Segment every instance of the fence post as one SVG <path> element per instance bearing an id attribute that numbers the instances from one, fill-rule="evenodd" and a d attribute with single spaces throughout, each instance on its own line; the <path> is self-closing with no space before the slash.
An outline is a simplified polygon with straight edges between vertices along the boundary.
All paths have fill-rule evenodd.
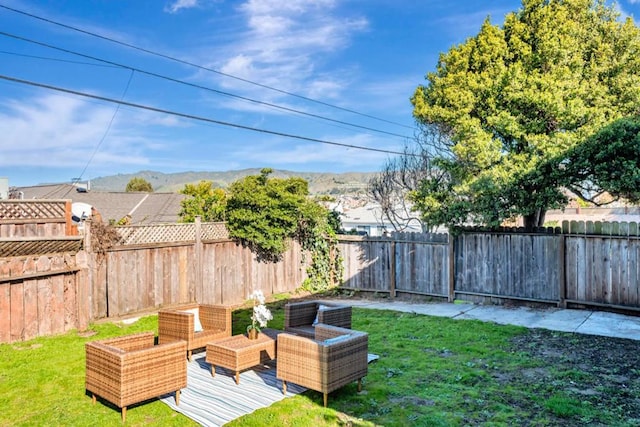
<path id="1" fill-rule="evenodd" d="M 74 225 L 72 218 L 72 205 L 70 200 L 65 201 L 65 236 L 74 236 L 78 235 L 78 231 L 77 226 Z"/>
<path id="2" fill-rule="evenodd" d="M 85 259 L 80 267 L 86 269 L 86 274 L 83 279 L 86 280 L 86 289 L 88 309 L 88 321 L 94 320 L 100 317 L 101 313 L 97 308 L 99 303 L 105 306 L 109 305 L 105 294 L 101 294 L 95 290 L 98 289 L 96 281 L 103 277 L 97 273 L 97 268 L 96 255 L 92 246 L 92 233 L 93 215 L 92 218 L 84 222 L 83 227 L 83 250 L 85 254 Z M 106 282 L 98 288 L 105 288 Z M 103 298 L 100 302 L 97 299 Z M 81 278 L 84 276 L 80 273 Z"/>
<path id="3" fill-rule="evenodd" d="M 454 302 L 455 298 L 455 237 L 450 233 L 448 234 L 449 244 L 449 291 L 448 302 Z"/>
<path id="4" fill-rule="evenodd" d="M 395 239 L 391 241 L 391 252 L 390 256 L 391 260 L 390 264 L 390 296 L 395 299 L 396 295 L 396 243 Z"/>
<path id="5" fill-rule="evenodd" d="M 195 300 L 197 302 L 201 302 L 202 296 L 204 294 L 203 285 L 203 266 L 202 257 L 203 247 L 201 233 L 201 218 L 199 215 L 195 217 L 195 260 L 196 264 L 195 269 L 196 279 L 195 290 L 194 288 L 191 300 Z"/>
<path id="6" fill-rule="evenodd" d="M 559 297 L 558 308 L 567 308 L 566 297 L 566 276 L 565 272 L 566 268 L 566 257 L 565 255 L 566 237 L 565 233 L 560 235 L 559 254 Z"/>

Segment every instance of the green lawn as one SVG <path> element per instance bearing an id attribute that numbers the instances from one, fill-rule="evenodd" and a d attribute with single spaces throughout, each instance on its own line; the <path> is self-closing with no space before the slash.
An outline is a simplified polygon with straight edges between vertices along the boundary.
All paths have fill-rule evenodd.
<path id="1" fill-rule="evenodd" d="M 383 426 L 552 425 L 638 425 L 640 414 L 629 414 L 629 406 L 611 404 L 608 400 L 616 390 L 585 395 L 573 390 L 591 381 L 594 373 L 578 364 L 550 363 L 526 347 L 528 334 L 541 333 L 523 328 L 395 312 L 354 308 L 353 328 L 370 333 L 369 351 L 381 357 L 372 363 L 360 394 L 355 383 L 329 394 L 329 408 L 323 408 L 321 394 L 313 391 L 289 398 L 232 422 L 228 426 Z M 148 330 L 157 330 L 157 316 L 147 316 L 130 325 L 103 323 L 91 325 L 94 336 L 85 337 L 75 332 L 26 342 L 0 345 L 0 408 L 0 426 L 11 425 L 56 426 L 121 425 L 120 411 L 100 401 L 94 406 L 84 388 L 84 345 L 87 341 Z M 156 400 L 129 408 L 126 423 L 131 426 L 189 426 L 197 424 Z M 234 314 L 234 333 L 242 333 L 249 321 L 249 310 L 236 310 Z M 269 304 L 275 317 L 268 327 L 283 328 L 283 300 Z M 635 388 L 639 380 L 637 374 L 627 382 Z M 545 332 L 551 337 L 564 338 L 563 334 Z M 564 334 L 569 342 L 571 334 Z"/>

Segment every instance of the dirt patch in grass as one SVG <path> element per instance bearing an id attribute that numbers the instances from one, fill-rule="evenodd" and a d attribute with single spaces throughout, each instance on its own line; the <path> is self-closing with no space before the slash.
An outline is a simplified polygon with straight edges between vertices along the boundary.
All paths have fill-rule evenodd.
<path id="1" fill-rule="evenodd" d="M 624 413 L 623 419 L 630 425 L 640 425 L 640 341 L 591 335 L 563 333 L 539 329 L 532 329 L 526 334 L 513 338 L 511 351 L 528 355 L 538 362 L 535 366 L 516 373 L 506 374 L 500 371 L 498 381 L 511 384 L 519 383 L 520 387 L 536 389 L 551 402 L 559 396 L 584 409 L 582 415 L 569 417 L 569 425 L 600 425 L 610 414 L 614 420 Z M 547 402 L 547 408 L 562 418 L 564 409 Z"/>

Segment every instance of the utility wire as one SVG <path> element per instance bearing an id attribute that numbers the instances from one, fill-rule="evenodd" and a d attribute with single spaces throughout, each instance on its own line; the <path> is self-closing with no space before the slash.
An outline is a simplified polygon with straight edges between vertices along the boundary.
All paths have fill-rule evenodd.
<path id="1" fill-rule="evenodd" d="M 86 62 L 80 61 L 67 60 L 59 58 L 47 57 L 32 55 L 25 54 L 14 52 L 0 50 L 0 54 L 4 54 L 23 57 L 42 60 L 54 61 L 74 64 L 87 65 L 99 67 L 118 68 L 122 67 L 112 65 L 100 64 Z"/>
<path id="2" fill-rule="evenodd" d="M 369 118 L 402 127 L 414 130 L 413 127 L 346 108 L 338 106 L 318 100 L 263 84 L 247 79 L 229 74 L 210 68 L 184 60 L 127 43 L 105 36 L 46 18 L 1 4 L 0 7 L 32 18 L 91 36 L 152 55 L 193 67 L 257 86 L 286 95 L 294 97 L 310 102 Z"/>
<path id="3" fill-rule="evenodd" d="M 52 90 L 65 93 L 117 104 L 150 111 L 176 116 L 193 120 L 210 123 L 277 136 L 343 147 L 375 152 L 398 155 L 408 155 L 405 153 L 397 151 L 380 149 L 324 140 L 259 128 L 193 115 L 125 101 L 87 93 L 22 79 L 4 75 L 0 75 L 0 79 L 13 82 Z"/>
<path id="4" fill-rule="evenodd" d="M 403 138 L 408 138 L 408 136 L 359 125 L 314 114 L 271 103 L 265 102 L 200 85 L 192 83 L 144 70 L 85 54 L 24 37 L 2 31 L 0 31 L 0 35 L 12 38 L 56 50 L 66 53 L 105 63 L 110 65 L 127 69 L 143 74 L 200 89 L 209 91 L 226 96 L 282 110 L 336 123 L 366 130 Z"/>

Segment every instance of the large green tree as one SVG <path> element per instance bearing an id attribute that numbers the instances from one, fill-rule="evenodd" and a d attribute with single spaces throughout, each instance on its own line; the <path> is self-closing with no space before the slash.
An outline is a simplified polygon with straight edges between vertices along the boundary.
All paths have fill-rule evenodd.
<path id="1" fill-rule="evenodd" d="M 181 210 L 179 214 L 182 222 L 194 222 L 196 217 L 200 216 L 203 222 L 211 222 L 224 221 L 226 217 L 226 208 L 227 194 L 222 188 L 214 188 L 212 182 L 203 180 L 196 184 L 187 184 L 180 192 L 188 196 L 181 201 Z"/>
<path id="2" fill-rule="evenodd" d="M 146 179 L 139 177 L 133 177 L 127 184 L 125 190 L 127 192 L 154 192 L 152 185 Z"/>
<path id="3" fill-rule="evenodd" d="M 307 182 L 301 178 L 272 178 L 268 176 L 273 172 L 268 168 L 264 168 L 259 175 L 253 175 L 247 176 L 232 183 L 229 188 L 230 195 L 227 206 L 227 224 L 231 236 L 239 239 L 250 246 L 258 253 L 266 257 L 273 255 L 277 257 L 287 249 L 287 240 L 294 237 L 298 228 L 298 224 L 302 217 L 301 209 L 307 201 L 308 189 Z"/>
<path id="4" fill-rule="evenodd" d="M 640 31 L 629 17 L 622 22 L 614 7 L 608 7 L 603 0 L 523 0 L 521 9 L 507 15 L 502 26 L 493 25 L 487 17 L 477 35 L 441 54 L 435 71 L 426 76 L 427 83 L 418 87 L 412 98 L 415 120 L 430 131 L 436 130 L 444 137 L 432 162 L 440 172 L 424 180 L 412 196 L 427 225 L 442 224 L 453 226 L 470 222 L 492 226 L 498 225 L 505 219 L 521 215 L 527 227 L 541 226 L 547 209 L 564 207 L 567 201 L 562 191 L 565 186 L 557 174 L 548 174 L 549 160 L 559 157 L 613 121 L 640 112 Z"/>
<path id="5" fill-rule="evenodd" d="M 278 260 L 286 250 L 290 241 L 295 240 L 301 243 L 303 249 L 310 254 L 311 260 L 307 267 L 307 278 L 302 285 L 305 289 L 316 291 L 326 289 L 341 278 L 342 272 L 341 258 L 338 256 L 336 234 L 329 210 L 309 197 L 308 184 L 304 179 L 295 177 L 287 178 L 271 178 L 272 169 L 264 168 L 259 175 L 248 176 L 231 184 L 227 206 L 227 225 L 230 235 L 252 249 L 261 260 L 272 261 Z"/>

